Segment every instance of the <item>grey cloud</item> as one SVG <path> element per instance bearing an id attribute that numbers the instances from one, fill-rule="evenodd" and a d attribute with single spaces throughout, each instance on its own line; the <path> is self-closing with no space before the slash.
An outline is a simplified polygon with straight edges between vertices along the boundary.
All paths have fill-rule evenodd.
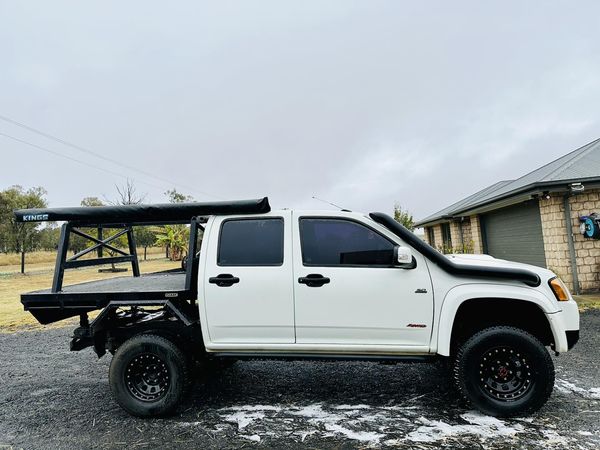
<path id="1" fill-rule="evenodd" d="M 325 207 L 310 198 L 314 194 L 357 210 L 391 210 L 395 200 L 421 217 L 500 179 L 514 178 L 598 137 L 600 37 L 596 22 L 600 8 L 596 2 L 540 4 L 536 6 L 519 2 L 237 2 L 208 3 L 92 2 L 0 2 L 0 113 L 131 164 L 227 199 L 269 194 L 275 207 Z M 97 172 L 0 138 L 2 161 L 0 184 L 45 185 L 52 204 L 76 204 L 86 195 L 110 195 L 121 178 Z M 106 164 L 0 122 L 0 130 L 96 164 Z M 162 192 L 171 186 L 110 165 L 110 169 L 149 183 L 141 186 L 153 201 L 163 200 Z"/>

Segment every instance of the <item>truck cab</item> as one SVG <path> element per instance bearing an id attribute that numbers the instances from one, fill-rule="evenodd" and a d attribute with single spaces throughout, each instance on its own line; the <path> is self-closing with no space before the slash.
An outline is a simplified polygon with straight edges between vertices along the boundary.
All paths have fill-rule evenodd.
<path id="1" fill-rule="evenodd" d="M 107 351 L 114 354 L 109 376 L 111 388 L 118 403 L 131 414 L 142 416 L 164 415 L 174 411 L 187 395 L 193 366 L 217 376 L 215 368 L 239 359 L 353 359 L 383 361 L 443 361 L 452 367 L 452 377 L 459 393 L 481 411 L 497 416 L 523 415 L 541 408 L 551 394 L 555 369 L 548 349 L 558 354 L 569 350 L 579 338 L 578 307 L 563 283 L 550 270 L 477 255 L 443 255 L 383 213 L 364 214 L 347 211 L 319 211 L 271 210 L 267 198 L 228 205 L 188 204 L 186 211 L 165 207 L 145 217 L 136 206 L 118 212 L 123 226 L 176 217 L 179 221 L 192 214 L 190 230 L 203 230 L 201 242 L 192 231 L 184 284 L 178 289 L 154 277 L 152 290 L 130 286 L 108 292 L 106 287 L 88 283 L 87 287 L 53 287 L 54 291 L 23 294 L 24 307 L 46 322 L 80 314 L 81 322 L 70 345 L 74 351 L 92 346 L 100 357 Z M 55 214 L 81 226 L 95 227 L 101 221 L 114 223 L 115 207 L 89 217 L 90 212 L 75 208 L 71 216 Z M 17 211 L 17 217 L 53 217 L 53 211 Z M 102 311 L 90 324 L 86 314 L 96 308 Z"/>
<path id="2" fill-rule="evenodd" d="M 349 212 L 299 211 L 283 210 L 256 217 L 215 216 L 207 223 L 202 247 L 199 278 L 203 295 L 199 296 L 204 341 L 208 351 L 213 352 L 268 350 L 286 352 L 362 352 L 429 353 L 434 312 L 433 287 L 425 258 L 416 252 L 410 254 L 408 267 L 403 268 L 394 263 L 395 248 L 407 245 L 364 215 Z M 236 283 L 228 282 L 232 276 Z"/>

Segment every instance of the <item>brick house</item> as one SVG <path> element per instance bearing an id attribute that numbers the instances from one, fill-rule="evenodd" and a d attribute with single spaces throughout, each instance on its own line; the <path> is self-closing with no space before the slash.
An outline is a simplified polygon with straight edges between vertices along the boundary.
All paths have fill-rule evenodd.
<path id="1" fill-rule="evenodd" d="M 600 138 L 517 179 L 500 181 L 417 222 L 416 226 L 425 228 L 425 238 L 428 243 L 446 253 L 486 253 L 496 257 L 546 267 L 556 272 L 575 293 L 600 291 L 600 240 L 586 238 L 579 231 L 580 222 L 579 217 L 600 211 Z"/>

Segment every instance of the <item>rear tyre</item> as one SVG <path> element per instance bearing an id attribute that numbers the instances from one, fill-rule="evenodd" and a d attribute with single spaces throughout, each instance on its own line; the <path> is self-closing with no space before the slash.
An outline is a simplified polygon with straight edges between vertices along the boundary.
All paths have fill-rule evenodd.
<path id="1" fill-rule="evenodd" d="M 109 373 L 109 383 L 114 397 L 118 404 L 129 413 L 137 417 L 163 416 L 173 413 L 187 393 L 191 383 L 188 361 L 183 353 L 172 341 L 160 336 L 149 334 L 141 334 L 133 337 L 123 343 L 116 352 L 111 363 Z"/>
<path id="2" fill-rule="evenodd" d="M 498 417 L 510 417 L 528 414 L 536 411 L 544 405 L 552 392 L 555 374 L 553 362 L 548 351 L 538 339 L 523 330 L 512 327 L 500 326 L 485 329 L 472 336 L 459 348 L 454 364 L 454 378 L 456 386 L 465 399 L 483 413 Z"/>

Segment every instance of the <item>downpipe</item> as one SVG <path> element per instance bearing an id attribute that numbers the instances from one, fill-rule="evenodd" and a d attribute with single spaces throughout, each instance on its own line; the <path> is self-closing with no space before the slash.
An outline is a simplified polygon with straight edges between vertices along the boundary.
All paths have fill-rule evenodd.
<path id="1" fill-rule="evenodd" d="M 569 250 L 571 269 L 573 280 L 574 293 L 579 296 L 580 292 L 580 286 L 578 276 L 577 266 L 576 259 L 576 253 L 574 245 L 573 232 L 572 225 L 571 212 L 569 200 L 571 193 L 565 193 L 563 197 L 565 219 L 566 223 L 567 231 L 567 239 Z"/>

